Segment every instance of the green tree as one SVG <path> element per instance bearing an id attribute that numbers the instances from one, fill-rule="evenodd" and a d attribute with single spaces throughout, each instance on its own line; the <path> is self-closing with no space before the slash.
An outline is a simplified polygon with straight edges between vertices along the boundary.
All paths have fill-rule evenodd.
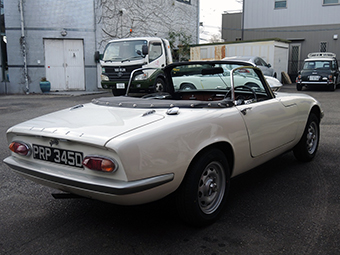
<path id="1" fill-rule="evenodd" d="M 188 61 L 190 58 L 190 43 L 192 40 L 192 36 L 187 34 L 183 31 L 170 31 L 168 34 L 168 38 L 172 52 L 174 61 Z"/>

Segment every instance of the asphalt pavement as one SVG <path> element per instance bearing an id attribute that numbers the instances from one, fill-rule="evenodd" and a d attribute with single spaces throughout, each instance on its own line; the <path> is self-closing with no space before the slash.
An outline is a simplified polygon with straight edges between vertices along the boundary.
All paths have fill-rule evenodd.
<path id="1" fill-rule="evenodd" d="M 232 179 L 228 205 L 220 220 L 210 226 L 203 228 L 194 228 L 184 225 L 177 216 L 170 198 L 142 206 L 119 206 L 86 199 L 55 200 L 50 194 L 56 191 L 32 182 L 14 173 L 1 161 L 9 155 L 5 133 L 10 126 L 37 116 L 90 101 L 94 98 L 111 95 L 109 93 L 97 95 L 18 95 L 0 96 L 0 254 L 125 254 L 207 254 L 211 255 L 230 254 L 340 254 L 340 188 L 339 154 L 340 142 L 339 130 L 340 120 L 340 88 L 334 92 L 319 90 L 305 90 L 299 93 L 310 94 L 320 101 L 326 114 L 321 123 L 321 139 L 318 152 L 314 160 L 309 163 L 301 163 L 296 160 L 291 152 L 283 155 L 251 171 Z M 293 85 L 285 85 L 280 91 L 298 93 Z"/>

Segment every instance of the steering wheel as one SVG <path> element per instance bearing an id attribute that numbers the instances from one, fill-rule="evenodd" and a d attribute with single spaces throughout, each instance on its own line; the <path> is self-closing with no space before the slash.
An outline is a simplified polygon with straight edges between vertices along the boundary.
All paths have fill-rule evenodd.
<path id="1" fill-rule="evenodd" d="M 254 89 L 260 89 L 260 86 L 257 84 L 253 82 L 249 82 L 244 85 L 244 86 L 253 88 Z"/>
<path id="2" fill-rule="evenodd" d="M 238 86 L 234 88 L 234 90 L 243 89 L 245 89 L 252 92 L 254 99 L 254 101 L 257 101 L 257 96 L 255 90 L 251 87 L 249 87 L 245 85 L 240 85 L 242 86 Z M 225 96 L 226 99 L 229 96 L 231 96 L 231 90 L 229 90 Z M 236 101 L 236 98 L 235 99 Z"/>
<path id="3" fill-rule="evenodd" d="M 257 101 L 257 96 L 255 90 L 251 87 L 246 86 L 242 85 L 243 86 L 239 86 L 235 87 L 235 90 L 239 89 L 242 88 L 240 89 L 245 89 L 251 91 L 253 95 L 254 99 L 254 101 Z"/>

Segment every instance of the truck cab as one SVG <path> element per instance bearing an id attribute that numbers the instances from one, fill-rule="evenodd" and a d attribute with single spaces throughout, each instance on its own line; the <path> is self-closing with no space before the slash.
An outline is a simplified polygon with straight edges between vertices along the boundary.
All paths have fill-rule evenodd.
<path id="1" fill-rule="evenodd" d="M 138 91 L 147 93 L 161 91 L 164 86 L 165 82 L 163 73 L 160 69 L 173 62 L 169 42 L 165 39 L 154 37 L 140 37 L 138 38 L 128 38 L 111 40 L 105 47 L 100 63 L 102 68 L 101 81 L 102 88 L 112 90 L 113 95 L 117 96 L 125 94 L 130 76 L 133 71 L 140 68 L 153 68 L 139 72 L 135 80 L 135 82 L 139 83 L 134 86 L 140 90 Z"/>

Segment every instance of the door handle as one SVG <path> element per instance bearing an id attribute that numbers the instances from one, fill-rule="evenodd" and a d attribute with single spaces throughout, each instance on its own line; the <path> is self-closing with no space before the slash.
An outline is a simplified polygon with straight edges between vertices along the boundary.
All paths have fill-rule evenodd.
<path id="1" fill-rule="evenodd" d="M 252 108 L 253 107 L 248 107 L 243 109 L 242 108 L 241 113 L 244 115 L 246 115 L 248 110 L 251 110 Z"/>

